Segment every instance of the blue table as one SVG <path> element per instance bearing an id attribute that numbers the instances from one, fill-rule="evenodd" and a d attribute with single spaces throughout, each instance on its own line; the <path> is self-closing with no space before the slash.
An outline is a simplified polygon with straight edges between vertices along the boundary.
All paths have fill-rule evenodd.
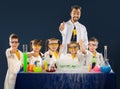
<path id="1" fill-rule="evenodd" d="M 20 72 L 19 74 L 18 72 L 16 83 L 15 89 L 116 89 L 115 74 L 116 73 L 107 73 L 109 74 L 105 73 L 24 73 Z"/>

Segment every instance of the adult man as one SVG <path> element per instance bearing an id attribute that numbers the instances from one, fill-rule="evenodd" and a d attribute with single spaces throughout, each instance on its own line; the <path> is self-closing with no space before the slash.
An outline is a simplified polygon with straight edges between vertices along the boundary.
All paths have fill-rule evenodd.
<path id="1" fill-rule="evenodd" d="M 71 13 L 70 11 L 71 19 L 70 20 L 66 22 L 62 22 L 59 27 L 59 31 L 61 32 L 62 36 L 62 43 L 64 46 L 62 52 L 65 53 L 67 52 L 67 44 L 71 42 L 72 41 L 80 42 L 78 41 L 82 40 L 84 42 L 86 49 L 88 44 L 88 39 L 87 34 L 86 27 L 77 21 L 80 19 L 81 13 L 81 7 L 77 6 L 79 5 L 75 5 L 71 7 Z"/>

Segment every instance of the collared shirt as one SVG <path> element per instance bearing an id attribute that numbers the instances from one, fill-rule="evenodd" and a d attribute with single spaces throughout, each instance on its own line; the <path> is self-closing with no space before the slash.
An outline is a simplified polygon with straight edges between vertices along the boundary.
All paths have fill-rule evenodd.
<path id="1" fill-rule="evenodd" d="M 80 42 L 78 41 L 83 40 L 84 43 L 86 48 L 88 48 L 88 40 L 87 31 L 85 26 L 78 22 L 76 22 L 73 24 L 70 19 L 69 22 L 68 20 L 65 24 L 65 26 L 63 30 L 64 31 L 60 31 L 62 35 L 62 43 L 64 46 L 64 47 L 62 51 L 63 53 L 67 53 L 67 44 L 70 43 L 71 39 L 72 33 L 74 26 L 76 26 L 77 36 L 77 42 Z"/>

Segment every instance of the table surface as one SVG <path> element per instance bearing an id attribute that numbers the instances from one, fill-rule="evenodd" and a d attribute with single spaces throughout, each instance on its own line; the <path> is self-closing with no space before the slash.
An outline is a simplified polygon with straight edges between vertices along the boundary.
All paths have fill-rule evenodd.
<path id="1" fill-rule="evenodd" d="M 93 73 L 95 72 L 89 73 L 79 73 L 71 72 L 73 73 L 65 72 L 67 73 L 57 72 L 49 72 L 45 73 L 47 72 L 39 73 L 27 73 L 21 72 L 19 73 L 18 73 L 16 81 L 15 89 L 116 89 L 116 85 L 115 74 L 114 72 L 108 73 Z"/>

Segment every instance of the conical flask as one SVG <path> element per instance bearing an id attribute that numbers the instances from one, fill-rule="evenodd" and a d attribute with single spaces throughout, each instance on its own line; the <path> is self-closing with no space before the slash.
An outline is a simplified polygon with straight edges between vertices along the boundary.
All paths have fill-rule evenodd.
<path id="1" fill-rule="evenodd" d="M 109 64 L 107 57 L 107 46 L 104 46 L 104 65 L 100 67 L 101 72 L 108 73 L 111 71 L 111 66 Z"/>

